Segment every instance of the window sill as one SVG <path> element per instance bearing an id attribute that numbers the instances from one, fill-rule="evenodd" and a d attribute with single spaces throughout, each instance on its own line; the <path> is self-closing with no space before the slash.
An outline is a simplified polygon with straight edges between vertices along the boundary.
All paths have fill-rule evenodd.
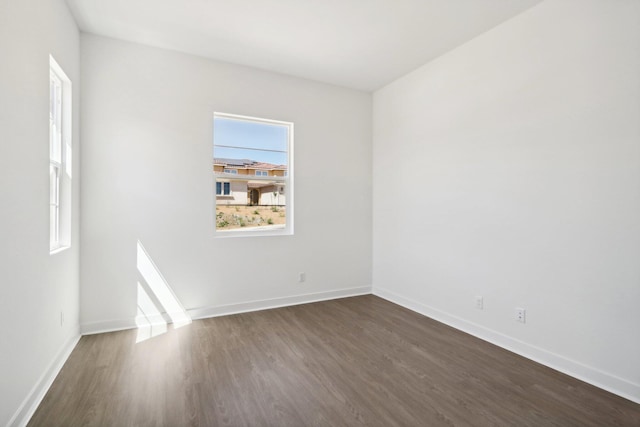
<path id="1" fill-rule="evenodd" d="M 272 226 L 255 227 L 244 229 L 221 230 L 215 229 L 215 238 L 245 237 L 255 237 L 278 236 L 289 236 L 293 235 L 293 231 L 285 226 L 279 225 Z"/>

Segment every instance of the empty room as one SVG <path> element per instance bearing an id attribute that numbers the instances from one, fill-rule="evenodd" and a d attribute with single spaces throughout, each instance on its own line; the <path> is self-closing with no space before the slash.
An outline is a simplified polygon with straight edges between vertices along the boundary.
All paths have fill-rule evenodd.
<path id="1" fill-rule="evenodd" d="M 0 0 L 0 125 L 2 144 L 0 231 L 4 245 L 0 254 L 0 426 L 640 426 L 640 0 L 353 0 L 331 1 L 259 0 Z"/>

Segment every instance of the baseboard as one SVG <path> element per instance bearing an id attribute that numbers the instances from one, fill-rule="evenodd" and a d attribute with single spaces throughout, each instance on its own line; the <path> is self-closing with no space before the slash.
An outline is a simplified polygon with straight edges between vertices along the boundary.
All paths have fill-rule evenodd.
<path id="1" fill-rule="evenodd" d="M 526 343 L 464 319 L 449 314 L 382 288 L 374 287 L 372 293 L 377 296 L 450 326 L 541 364 L 622 397 L 640 404 L 640 385 L 628 381 L 541 348 Z"/>
<path id="2" fill-rule="evenodd" d="M 42 400 L 78 342 L 81 336 L 78 330 L 64 345 L 50 364 L 40 377 L 7 425 L 7 427 L 22 427 L 26 426 L 40 404 Z"/>
<path id="3" fill-rule="evenodd" d="M 80 330 L 82 335 L 88 335 L 111 332 L 136 328 L 137 327 L 134 316 L 129 319 L 122 319 L 102 321 L 89 322 L 81 324 Z"/>
<path id="4" fill-rule="evenodd" d="M 204 307 L 187 309 L 186 312 L 193 319 L 199 319 L 229 315 L 269 309 L 316 302 L 347 297 L 370 294 L 372 290 L 371 286 L 358 287 L 313 293 L 269 299 L 259 300 L 225 305 Z M 136 322 L 134 317 L 127 319 L 103 321 L 85 323 L 81 325 L 81 334 L 88 335 L 137 328 Z"/>
<path id="5" fill-rule="evenodd" d="M 194 319 L 208 318 L 242 313 L 297 305 L 341 298 L 370 294 L 372 290 L 371 286 L 359 287 L 314 293 L 304 294 L 293 296 L 261 300 L 218 306 L 200 308 L 187 310 L 188 314 Z"/>

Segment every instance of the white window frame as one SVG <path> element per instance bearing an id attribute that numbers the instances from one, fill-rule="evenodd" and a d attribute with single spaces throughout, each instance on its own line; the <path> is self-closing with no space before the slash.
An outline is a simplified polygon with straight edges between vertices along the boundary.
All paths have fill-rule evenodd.
<path id="1" fill-rule="evenodd" d="M 248 228 L 229 230 L 219 230 L 216 225 L 215 218 L 213 218 L 214 234 L 215 238 L 240 237 L 279 236 L 294 235 L 294 182 L 293 178 L 294 158 L 294 124 L 290 122 L 239 115 L 226 113 L 214 112 L 214 118 L 222 118 L 274 125 L 284 126 L 288 129 L 287 148 L 287 172 L 285 176 L 272 176 L 264 177 L 260 176 L 258 179 L 263 179 L 267 178 L 281 183 L 286 189 L 287 197 L 285 209 L 285 213 L 286 223 L 284 227 L 278 228 L 254 229 Z M 214 172 L 214 187 L 217 178 L 222 178 L 222 174 Z M 216 210 L 217 197 L 214 197 L 214 215 Z M 240 175 L 238 180 L 246 180 L 248 176 Z M 213 141 L 214 145 L 214 157 L 215 155 L 215 141 Z"/>
<path id="2" fill-rule="evenodd" d="M 216 196 L 227 196 L 231 195 L 231 186 L 230 182 L 220 181 L 215 182 L 216 187 L 215 192 Z M 218 193 L 217 188 L 217 184 L 220 183 L 220 193 Z M 228 189 L 228 193 L 225 193 L 225 184 Z"/>
<path id="3" fill-rule="evenodd" d="M 269 176 L 268 173 L 268 171 L 260 170 L 256 170 L 255 172 L 255 176 Z"/>
<path id="4" fill-rule="evenodd" d="M 70 80 L 52 56 L 50 55 L 49 81 L 50 115 L 49 150 L 49 169 L 50 191 L 49 197 L 50 239 L 50 254 L 54 254 L 70 247 L 71 237 L 72 149 L 72 137 L 71 133 L 72 127 L 72 86 Z"/>
<path id="5" fill-rule="evenodd" d="M 236 169 L 225 168 L 223 171 L 223 173 L 233 174 L 237 175 L 238 174 L 238 170 Z"/>

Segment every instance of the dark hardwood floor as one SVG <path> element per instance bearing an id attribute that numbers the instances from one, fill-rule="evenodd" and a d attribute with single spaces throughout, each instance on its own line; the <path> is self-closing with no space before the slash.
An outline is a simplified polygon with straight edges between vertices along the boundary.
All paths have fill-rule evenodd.
<path id="1" fill-rule="evenodd" d="M 196 321 L 189 325 L 136 344 L 136 330 L 86 336 L 82 338 L 31 420 L 28 426 L 360 426 L 640 426 L 640 405 L 634 403 L 557 372 L 379 298 L 371 295 Z"/>

